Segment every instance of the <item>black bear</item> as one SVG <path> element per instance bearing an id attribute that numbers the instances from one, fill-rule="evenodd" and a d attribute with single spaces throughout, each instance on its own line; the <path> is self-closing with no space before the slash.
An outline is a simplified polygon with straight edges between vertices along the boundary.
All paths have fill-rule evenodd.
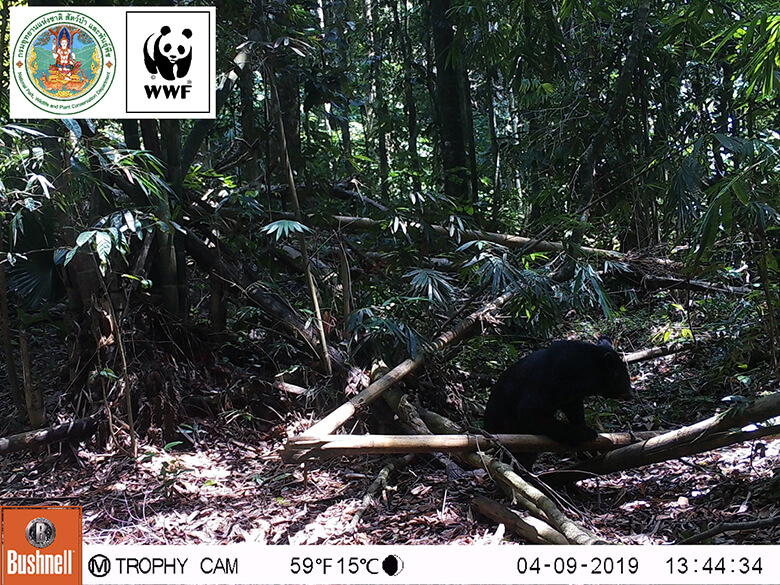
<path id="1" fill-rule="evenodd" d="M 171 81 L 185 76 L 189 70 L 192 58 L 192 45 L 190 41 L 192 30 L 185 28 L 180 34 L 171 32 L 171 27 L 163 26 L 160 31 L 149 36 L 144 45 L 144 60 L 147 70 L 154 75 L 158 72 L 165 79 Z"/>
<path id="2" fill-rule="evenodd" d="M 594 395 L 623 399 L 631 397 L 630 377 L 625 363 L 606 337 L 601 337 L 597 344 L 579 341 L 561 341 L 527 355 L 500 376 L 490 394 L 484 417 L 484 430 L 494 434 L 542 434 L 564 444 L 576 445 L 594 438 L 597 433 L 585 425 L 583 398 Z M 516 458 L 530 471 L 537 454 L 524 454 Z M 556 419 L 555 413 L 560 410 L 569 422 Z"/>

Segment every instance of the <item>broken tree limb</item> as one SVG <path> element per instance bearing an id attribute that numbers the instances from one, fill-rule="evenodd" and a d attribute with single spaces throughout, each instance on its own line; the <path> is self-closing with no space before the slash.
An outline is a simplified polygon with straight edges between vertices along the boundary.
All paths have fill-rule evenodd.
<path id="1" fill-rule="evenodd" d="M 524 248 L 527 252 L 536 251 L 546 251 L 559 252 L 564 250 L 564 244 L 557 242 L 553 242 L 520 236 L 475 230 L 456 230 L 455 233 L 461 242 L 466 241 L 485 240 L 512 248 Z M 367 229 L 380 228 L 387 224 L 389 220 L 380 220 L 364 217 L 347 216 L 335 215 L 328 223 L 341 230 Z M 448 226 L 435 225 L 428 225 L 424 226 L 418 222 L 409 220 L 405 226 L 421 230 L 428 229 L 442 236 L 453 237 L 453 233 Z M 583 253 L 609 257 L 613 259 L 625 259 L 625 254 L 617 251 L 588 247 L 580 247 Z M 280 214 L 280 217 L 289 217 L 288 214 Z"/>
<path id="2" fill-rule="evenodd" d="M 378 398 L 382 393 L 393 385 L 418 369 L 424 362 L 428 354 L 437 352 L 448 346 L 465 338 L 469 331 L 486 316 L 502 306 L 519 293 L 510 290 L 482 308 L 474 312 L 459 323 L 456 327 L 441 334 L 431 345 L 418 353 L 417 357 L 403 361 L 351 399 L 304 432 L 301 436 L 319 436 L 331 434 L 348 420 L 358 411 Z"/>
<path id="3" fill-rule="evenodd" d="M 355 512 L 349 526 L 350 532 L 354 532 L 357 528 L 361 518 L 364 513 L 375 499 L 378 493 L 387 487 L 387 480 L 391 472 L 400 467 L 408 465 L 414 457 L 414 455 L 409 454 L 404 457 L 390 462 L 382 468 L 362 499 L 360 506 Z"/>
<path id="4" fill-rule="evenodd" d="M 780 425 L 768 426 L 746 431 L 740 429 L 752 423 L 758 423 L 780 415 L 780 392 L 761 397 L 746 405 L 735 406 L 722 413 L 695 424 L 660 435 L 653 438 L 618 449 L 574 465 L 570 469 L 602 474 L 619 471 L 683 456 L 704 452 L 739 442 L 751 440 L 780 433 Z"/>
<path id="5" fill-rule="evenodd" d="M 536 517 L 550 524 L 553 528 L 562 533 L 569 544 L 602 544 L 606 542 L 595 535 L 566 516 L 547 495 L 518 475 L 511 467 L 484 453 L 469 453 L 458 456 L 461 460 L 475 467 L 482 467 L 488 470 L 504 489 L 509 491 L 513 497 L 531 512 Z"/>
<path id="6" fill-rule="evenodd" d="M 727 532 L 744 531 L 753 531 L 757 529 L 771 528 L 780 524 L 780 516 L 772 516 L 772 517 L 755 520 L 753 521 L 721 523 L 708 530 L 684 539 L 677 542 L 677 544 L 695 544 L 701 542 L 719 534 Z"/>
<path id="7" fill-rule="evenodd" d="M 482 451 L 490 449 L 493 441 L 483 436 L 467 434 L 444 434 L 430 435 L 420 434 L 418 435 L 347 435 L 301 436 L 289 438 L 284 448 L 282 458 L 287 462 L 351 455 L 406 453 L 430 453 L 439 452 L 458 453 Z M 565 452 L 574 450 L 572 446 L 559 443 L 541 435 L 511 434 L 501 434 L 495 436 L 506 448 L 513 452 Z M 616 449 L 657 436 L 660 432 L 643 432 L 641 433 L 609 433 L 599 434 L 597 438 L 577 446 L 576 450 L 597 450 L 606 451 Z"/>
<path id="8" fill-rule="evenodd" d="M 704 335 L 697 337 L 696 341 L 681 339 L 675 340 L 660 346 L 651 347 L 646 349 L 628 353 L 623 353 L 622 357 L 626 363 L 631 363 L 648 360 L 685 351 L 699 351 L 717 343 L 721 340 L 713 336 Z"/>
<path id="9" fill-rule="evenodd" d="M 601 544 L 606 542 L 566 516 L 551 498 L 519 475 L 508 465 L 500 461 L 488 453 L 482 451 L 477 453 L 462 453 L 457 455 L 458 459 L 475 468 L 483 468 L 487 470 L 512 500 L 518 502 L 537 518 L 562 534 L 570 544 Z M 433 430 L 446 429 L 445 432 L 460 432 L 458 425 L 443 416 L 426 410 L 418 406 L 420 417 Z M 429 425 L 428 420 L 432 422 L 434 426 Z"/>
<path id="10" fill-rule="evenodd" d="M 95 432 L 99 418 L 98 413 L 93 415 L 63 424 L 21 433 L 0 439 L 0 454 L 6 454 L 27 449 L 31 449 L 57 442 L 89 436 Z"/>
<path id="11" fill-rule="evenodd" d="M 244 274 L 241 266 L 235 267 L 224 261 L 219 253 L 194 232 L 188 228 L 185 241 L 187 252 L 204 271 L 208 272 L 223 280 L 233 290 L 238 290 L 253 304 L 259 308 L 268 316 L 280 324 L 289 332 L 300 336 L 316 355 L 319 342 L 315 333 L 295 311 L 281 298 L 265 291 L 255 283 L 250 281 Z M 335 370 L 342 374 L 346 372 L 343 355 L 332 346 L 328 346 L 330 360 Z"/>
<path id="12" fill-rule="evenodd" d="M 686 344 L 679 342 L 674 342 L 661 346 L 657 346 L 634 352 L 621 354 L 626 363 L 632 363 L 656 358 L 677 353 L 685 350 L 689 350 L 698 347 L 696 344 Z"/>
<path id="13" fill-rule="evenodd" d="M 522 517 L 514 511 L 500 503 L 480 495 L 476 495 L 472 502 L 474 506 L 480 513 L 497 522 L 502 523 L 514 532 L 530 542 L 540 544 L 569 544 L 564 536 L 544 522 L 532 516 Z"/>
<path id="14" fill-rule="evenodd" d="M 665 276 L 641 275 L 640 284 L 644 290 L 677 289 L 684 289 L 696 292 L 718 293 L 734 295 L 743 295 L 752 292 L 754 289 L 748 286 L 734 286 L 722 284 L 715 284 L 704 281 L 687 279 Z"/>

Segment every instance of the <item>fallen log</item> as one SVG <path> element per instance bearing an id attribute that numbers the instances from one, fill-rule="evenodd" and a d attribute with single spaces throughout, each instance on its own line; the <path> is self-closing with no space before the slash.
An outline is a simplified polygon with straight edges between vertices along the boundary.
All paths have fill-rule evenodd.
<path id="1" fill-rule="evenodd" d="M 53 443 L 85 437 L 89 436 L 95 432 L 99 418 L 98 413 L 93 415 L 58 425 L 24 432 L 0 439 L 0 454 L 6 454 L 23 450 L 36 448 Z"/>
<path id="2" fill-rule="evenodd" d="M 483 496 L 477 495 L 473 500 L 473 505 L 480 513 L 497 522 L 502 523 L 508 528 L 530 542 L 540 544 L 568 544 L 566 538 L 559 532 L 555 530 L 546 523 L 532 516 L 521 517 L 518 513 L 500 503 Z"/>
<path id="3" fill-rule="evenodd" d="M 549 526 L 548 530 L 561 533 L 569 544 L 605 544 L 605 541 L 567 517 L 551 498 L 518 474 L 509 466 L 486 452 L 462 453 L 456 455 L 459 460 L 473 467 L 486 469 L 504 490 L 510 499 L 519 503 L 542 523 Z M 460 427 L 445 417 L 417 406 L 417 418 L 424 422 L 426 429 L 431 429 L 436 432 L 453 433 L 460 433 Z M 405 400 L 397 400 L 399 404 L 409 403 Z"/>
<path id="4" fill-rule="evenodd" d="M 732 444 L 780 434 L 780 425 L 775 425 L 746 430 L 740 430 L 745 426 L 780 416 L 780 392 L 761 397 L 746 405 L 740 404 L 698 423 L 659 435 L 644 441 L 616 449 L 605 454 L 576 464 L 563 471 L 584 471 L 592 473 L 602 474 L 625 470 L 680 457 L 708 451 Z"/>
<path id="5" fill-rule="evenodd" d="M 430 230 L 442 236 L 449 237 L 457 236 L 459 241 L 472 241 L 483 240 L 503 245 L 510 248 L 521 248 L 527 252 L 542 251 L 560 252 L 565 250 L 564 244 L 515 235 L 483 231 L 479 230 L 457 229 L 453 231 L 450 227 L 435 224 L 424 225 L 416 221 L 410 220 L 405 222 L 405 226 L 423 231 Z M 386 225 L 391 218 L 380 220 L 364 217 L 336 215 L 326 219 L 326 225 L 342 230 L 369 229 L 380 228 Z M 617 260 L 625 258 L 625 254 L 617 251 L 583 246 L 579 249 L 586 254 L 604 256 Z M 290 213 L 278 214 L 278 217 L 294 219 Z"/>
<path id="6" fill-rule="evenodd" d="M 438 435 L 348 435 L 298 436 L 289 438 L 282 451 L 282 460 L 289 462 L 336 457 L 346 455 L 386 454 L 401 453 L 432 453 L 436 452 L 459 453 L 486 451 L 494 445 L 486 436 L 465 434 L 440 434 Z M 541 435 L 511 434 L 502 434 L 495 437 L 511 452 L 565 452 L 575 450 L 571 445 L 564 445 Z M 593 450 L 603 451 L 612 450 L 657 436 L 661 432 L 643 432 L 639 433 L 602 433 L 595 439 L 577 446 L 576 450 Z"/>
<path id="7" fill-rule="evenodd" d="M 304 432 L 301 436 L 321 436 L 330 434 L 346 422 L 359 410 L 363 408 L 381 396 L 383 392 L 402 379 L 417 370 L 424 362 L 428 354 L 437 352 L 450 345 L 463 339 L 472 328 L 488 315 L 505 304 L 519 293 L 511 291 L 502 295 L 484 307 L 474 312 L 459 323 L 456 327 L 441 334 L 428 348 L 421 350 L 414 359 L 410 358 L 402 362 L 362 391 Z"/>

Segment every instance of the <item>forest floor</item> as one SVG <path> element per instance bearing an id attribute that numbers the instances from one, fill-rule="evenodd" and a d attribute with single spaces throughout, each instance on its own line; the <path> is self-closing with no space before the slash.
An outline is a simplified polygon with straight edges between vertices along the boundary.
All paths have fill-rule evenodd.
<path id="1" fill-rule="evenodd" d="M 476 494 L 507 502 L 492 479 L 481 469 L 452 480 L 437 459 L 422 455 L 391 473 L 385 488 L 366 504 L 364 495 L 390 457 L 361 456 L 310 462 L 307 468 L 282 462 L 279 449 L 286 438 L 301 432 L 335 406 L 316 407 L 304 397 L 258 389 L 250 365 L 234 366 L 223 357 L 211 356 L 209 365 L 195 360 L 169 363 L 170 379 L 197 398 L 217 397 L 211 411 L 187 421 L 189 442 L 166 451 L 159 433 L 148 432 L 139 438 L 139 457 L 134 461 L 113 448 L 100 447 L 95 438 L 85 443 L 52 445 L 36 453 L 20 452 L 0 457 L 0 501 L 5 505 L 71 504 L 83 506 L 84 542 L 108 544 L 213 544 L 243 542 L 274 544 L 423 544 L 520 543 L 524 541 L 471 508 Z M 780 516 L 780 438 L 771 438 L 578 482 L 564 494 L 568 514 L 609 542 L 630 544 L 674 543 L 725 522 L 751 521 Z M 737 393 L 737 386 L 709 388 L 695 375 L 713 369 L 711 361 L 723 357 L 713 350 L 703 356 L 670 356 L 631 366 L 637 396 L 629 403 L 590 401 L 589 411 L 596 418 L 594 427 L 609 431 L 673 429 L 702 420 L 725 408 L 719 397 Z M 479 420 L 479 399 L 495 372 L 484 372 L 471 388 L 467 373 L 433 363 L 408 389 L 428 406 L 460 422 Z M 49 411 L 62 410 L 63 378 L 51 364 L 66 362 L 60 345 L 41 338 L 33 354 L 40 382 L 48 388 Z M 714 543 L 780 543 L 780 525 L 775 527 L 721 533 L 710 540 Z M 536 471 L 556 466 L 559 461 L 553 454 L 542 454 Z M 12 434 L 10 411 L 0 421 L 0 437 Z M 345 432 L 367 433 L 366 421 L 359 417 Z"/>
<path id="2" fill-rule="evenodd" d="M 479 472 L 451 481 L 438 461 L 421 455 L 409 465 L 391 474 L 387 487 L 367 505 L 355 528 L 351 524 L 368 488 L 386 460 L 376 455 L 311 463 L 305 474 L 301 466 L 285 465 L 279 457 L 280 433 L 271 435 L 213 421 L 200 426 L 197 448 L 189 451 L 169 451 L 143 444 L 138 463 L 116 454 L 102 454 L 81 446 L 77 451 L 66 448 L 63 454 L 14 454 L 0 460 L 0 497 L 5 504 L 67 504 L 83 506 L 84 539 L 89 544 L 210 544 L 240 542 L 275 544 L 454 544 L 517 542 L 523 541 L 471 509 L 471 499 L 478 494 L 503 499 L 491 479 Z M 780 438 L 753 445 L 741 445 L 582 482 L 565 496 L 572 506 L 568 512 L 610 542 L 631 544 L 673 543 L 721 523 L 777 516 L 780 510 L 776 484 L 769 480 L 780 465 Z M 768 543 L 780 541 L 780 528 L 776 528 L 721 534 L 712 539 L 712 543 Z"/>

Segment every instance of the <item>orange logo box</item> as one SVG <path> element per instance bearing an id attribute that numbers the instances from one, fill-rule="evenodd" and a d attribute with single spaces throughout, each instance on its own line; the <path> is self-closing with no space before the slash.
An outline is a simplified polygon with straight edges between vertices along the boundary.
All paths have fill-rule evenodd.
<path id="1" fill-rule="evenodd" d="M 0 508 L 0 520 L 2 524 L 2 570 L 0 574 L 2 585 L 81 585 L 82 508 L 75 506 L 47 507 L 21 507 L 8 506 Z"/>

